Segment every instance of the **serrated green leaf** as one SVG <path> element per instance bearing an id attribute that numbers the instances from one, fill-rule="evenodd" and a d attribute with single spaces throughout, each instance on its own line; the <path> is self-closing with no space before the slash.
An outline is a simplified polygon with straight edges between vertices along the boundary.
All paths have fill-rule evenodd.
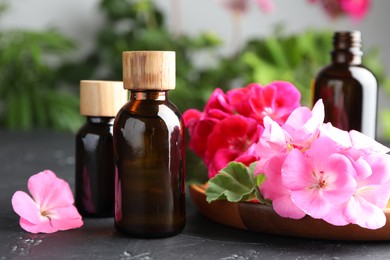
<path id="1" fill-rule="evenodd" d="M 230 162 L 227 166 L 220 171 L 216 176 L 209 180 L 209 186 L 206 190 L 206 198 L 209 203 L 213 201 L 221 199 L 225 199 L 232 202 L 244 201 L 254 197 L 254 193 L 256 185 L 253 174 L 250 171 L 248 167 L 241 163 L 237 162 Z"/>

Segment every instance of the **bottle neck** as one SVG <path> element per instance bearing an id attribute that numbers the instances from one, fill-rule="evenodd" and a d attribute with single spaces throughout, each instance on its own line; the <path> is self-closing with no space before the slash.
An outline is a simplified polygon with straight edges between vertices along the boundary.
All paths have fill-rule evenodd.
<path id="1" fill-rule="evenodd" d="M 345 51 L 337 51 L 333 50 L 331 54 L 332 59 L 332 63 L 337 64 L 343 64 L 358 65 L 362 64 L 362 55 L 351 53 L 353 52 Z"/>
<path id="2" fill-rule="evenodd" d="M 114 122 L 115 117 L 105 117 L 91 116 L 87 116 L 87 122 L 93 124 L 113 124 Z"/>
<path id="3" fill-rule="evenodd" d="M 159 101 L 163 101 L 167 100 L 168 96 L 168 91 L 166 90 L 131 90 L 130 93 L 130 100 L 146 100 Z"/>
<path id="4" fill-rule="evenodd" d="M 348 31 L 346 32 L 335 32 L 333 39 L 333 51 L 331 52 L 332 62 L 335 64 L 343 64 L 360 65 L 362 62 L 362 57 L 363 53 L 361 49 L 361 35 L 359 31 Z"/>

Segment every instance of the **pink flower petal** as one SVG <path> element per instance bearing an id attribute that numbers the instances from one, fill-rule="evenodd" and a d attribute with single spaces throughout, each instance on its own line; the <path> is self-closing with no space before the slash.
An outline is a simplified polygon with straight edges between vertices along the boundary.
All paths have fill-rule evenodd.
<path id="1" fill-rule="evenodd" d="M 268 159 L 281 152 L 286 152 L 288 143 L 285 133 L 281 127 L 268 116 L 264 118 L 264 130 L 256 147 L 256 154 L 264 160 Z"/>
<path id="2" fill-rule="evenodd" d="M 294 149 L 288 154 L 281 170 L 282 176 L 282 180 L 285 187 L 293 191 L 296 190 L 306 189 L 310 185 L 312 184 L 313 180 L 312 171 L 312 167 L 306 160 L 302 153 L 298 149 Z M 310 174 L 307 173 L 310 172 Z"/>
<path id="3" fill-rule="evenodd" d="M 272 201 L 273 208 L 278 215 L 282 217 L 290 218 L 295 219 L 300 219 L 302 218 L 307 214 L 303 211 L 293 203 L 290 197 L 291 196 L 282 196 Z"/>
<path id="4" fill-rule="evenodd" d="M 189 134 L 192 135 L 194 134 L 194 129 L 197 124 L 197 123 L 201 118 L 203 114 L 203 113 L 196 109 L 188 109 L 183 113 L 183 117 L 184 123 L 186 127 L 189 131 Z"/>
<path id="5" fill-rule="evenodd" d="M 350 137 L 348 132 L 335 127 L 330 123 L 326 123 L 325 125 L 324 123 L 320 129 L 320 136 L 325 136 L 330 138 L 340 145 L 344 147 L 351 147 L 352 145 Z"/>
<path id="6" fill-rule="evenodd" d="M 199 156 L 204 159 L 204 156 L 207 150 L 207 143 L 208 137 L 213 130 L 214 126 L 219 121 L 207 118 L 198 122 L 198 123 L 194 129 L 190 140 L 188 145 L 193 151 L 193 152 Z"/>
<path id="7" fill-rule="evenodd" d="M 374 185 L 368 185 L 358 189 L 356 196 L 357 197 L 361 198 L 374 205 L 382 209 L 386 208 L 386 206 L 389 200 L 390 192 L 390 183 L 384 183 L 386 184 Z"/>
<path id="8" fill-rule="evenodd" d="M 234 159 L 246 153 L 249 147 L 253 144 L 258 141 L 260 135 L 263 130 L 262 127 L 255 120 L 238 115 L 233 115 L 222 120 L 216 124 L 208 138 L 207 143 L 207 150 L 204 157 L 204 162 L 208 165 L 215 160 L 216 153 L 219 153 L 219 158 L 232 158 L 231 155 L 236 154 Z M 228 156 L 221 156 L 221 150 L 224 154 L 226 152 Z"/>
<path id="9" fill-rule="evenodd" d="M 27 231 L 35 234 L 40 233 L 53 233 L 57 231 L 59 231 L 53 227 L 50 222 L 48 218 L 42 218 L 41 222 L 34 224 L 28 221 L 23 218 L 20 218 L 20 224 L 23 229 Z"/>
<path id="10" fill-rule="evenodd" d="M 67 207 L 57 208 L 50 211 L 51 219 L 51 225 L 55 228 L 59 230 L 65 230 L 77 228 L 82 226 L 83 222 L 80 215 L 75 207 L 73 205 Z"/>
<path id="11" fill-rule="evenodd" d="M 385 154 L 371 154 L 368 156 L 366 156 L 357 160 L 357 164 L 361 165 L 363 161 L 368 165 L 369 169 L 367 169 L 365 173 L 361 168 L 364 168 L 362 167 L 359 168 L 358 181 L 358 189 L 356 192 L 355 196 L 362 198 L 376 206 L 380 208 L 385 208 L 387 203 L 390 198 L 390 162 L 389 155 Z"/>
<path id="12" fill-rule="evenodd" d="M 296 219 L 302 218 L 305 214 L 302 210 L 297 207 L 291 200 L 290 191 L 282 185 L 281 172 L 281 168 L 286 156 L 282 154 L 283 155 L 276 156 L 267 161 L 264 166 L 264 172 L 266 179 L 264 183 L 260 187 L 261 192 L 266 199 L 271 199 L 273 207 L 276 213 L 281 216 Z"/>
<path id="13" fill-rule="evenodd" d="M 351 141 L 353 147 L 357 149 L 361 149 L 368 152 L 373 153 L 380 153 L 385 154 L 389 152 L 390 152 L 389 148 L 379 143 L 373 139 L 357 131 L 353 130 L 352 129 L 349 133 L 349 134 Z"/>
<path id="14" fill-rule="evenodd" d="M 292 112 L 288 118 L 285 123 L 285 126 L 290 128 L 291 129 L 298 129 L 302 127 L 312 116 L 311 110 L 309 108 L 305 107 L 298 107 Z"/>
<path id="15" fill-rule="evenodd" d="M 287 131 L 287 126 L 291 126 L 295 131 L 291 132 L 290 133 L 296 141 L 303 142 L 300 140 L 317 138 L 320 128 L 323 123 L 324 119 L 324 106 L 322 100 L 318 100 L 311 111 L 308 111 L 304 109 L 306 107 L 302 107 L 295 109 L 288 119 L 284 127 Z"/>
<path id="16" fill-rule="evenodd" d="M 344 226 L 350 224 L 350 222 L 348 222 L 344 214 L 345 208 L 347 203 L 343 203 L 343 204 L 336 205 L 332 207 L 332 208 L 329 212 L 329 214 L 323 217 L 323 220 L 333 225 L 340 226 Z"/>
<path id="17" fill-rule="evenodd" d="M 12 198 L 12 205 L 14 210 L 20 217 L 33 224 L 36 224 L 40 222 L 40 210 L 38 206 L 29 195 L 24 192 L 20 191 L 16 191 L 18 192 L 15 192 Z"/>
<path id="18" fill-rule="evenodd" d="M 220 149 L 218 150 L 217 150 L 212 159 L 208 164 L 207 166 L 208 170 L 208 176 L 209 178 L 213 178 L 216 174 L 230 162 L 235 160 L 239 154 L 235 151 L 227 149 Z"/>
<path id="19" fill-rule="evenodd" d="M 386 222 L 386 218 L 383 210 L 376 206 L 359 197 L 354 197 L 348 202 L 345 213 L 347 218 L 351 224 L 353 223 L 365 228 L 372 229 L 376 229 L 380 228 L 384 226 Z"/>
<path id="20" fill-rule="evenodd" d="M 229 114 L 232 114 L 232 108 L 227 99 L 228 99 L 222 89 L 218 88 L 216 88 L 211 95 L 206 104 L 204 109 L 204 113 L 208 114 L 208 111 L 214 109 L 222 111 Z"/>
<path id="21" fill-rule="evenodd" d="M 332 209 L 332 204 L 328 201 L 321 190 L 317 189 L 311 189 L 309 190 L 297 190 L 291 192 L 291 198 L 294 203 L 307 214 L 314 218 L 320 219 L 329 214 L 331 207 Z"/>
<path id="22" fill-rule="evenodd" d="M 259 84 L 255 83 L 251 83 L 243 88 L 238 88 L 230 90 L 226 93 L 229 102 L 232 106 L 234 108 L 235 112 L 246 117 L 254 118 L 255 119 L 254 113 L 248 100 L 251 96 L 255 88 L 260 89 L 263 87 Z"/>
<path id="23" fill-rule="evenodd" d="M 41 208 L 43 210 L 48 209 L 49 205 L 52 207 L 59 207 L 73 204 L 74 201 L 72 192 L 67 182 L 57 177 L 51 170 L 46 170 L 30 177 L 28 183 L 28 188 L 32 196 Z"/>
<path id="24" fill-rule="evenodd" d="M 270 158 L 264 165 L 261 170 L 262 170 L 266 177 L 265 181 L 260 187 L 261 192 L 266 199 L 274 200 L 281 197 L 286 196 L 290 197 L 290 191 L 283 186 L 281 174 L 281 170 L 284 160 L 285 162 L 286 155 L 281 154 L 281 155 Z M 261 173 L 256 165 L 255 172 Z"/>

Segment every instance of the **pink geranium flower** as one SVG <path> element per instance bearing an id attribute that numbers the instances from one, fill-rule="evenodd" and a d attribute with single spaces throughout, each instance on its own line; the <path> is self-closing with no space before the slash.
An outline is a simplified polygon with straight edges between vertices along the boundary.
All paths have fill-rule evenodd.
<path id="1" fill-rule="evenodd" d="M 371 4 L 371 0 L 340 0 L 340 5 L 344 12 L 350 16 L 354 19 L 358 21 L 364 18 L 368 12 Z"/>
<path id="2" fill-rule="evenodd" d="M 301 96 L 300 93 L 291 83 L 282 81 L 276 81 L 269 84 L 262 88 L 255 88 L 251 94 L 249 101 L 253 111 L 253 115 L 252 117 L 257 119 L 261 125 L 263 122 L 263 118 L 268 116 L 279 124 L 283 124 L 287 119 L 293 110 L 300 107 L 300 100 Z"/>
<path id="3" fill-rule="evenodd" d="M 292 111 L 300 106 L 300 93 L 291 83 L 280 81 L 276 81 L 263 87 L 259 84 L 255 83 L 249 84 L 242 88 L 238 88 L 227 91 L 226 94 L 218 88 L 213 92 L 205 106 L 204 111 L 200 111 L 196 109 L 190 109 L 184 112 L 183 116 L 185 124 L 189 131 L 190 138 L 189 142 L 189 146 L 193 152 L 202 158 L 204 163 L 208 169 L 208 174 L 210 178 L 216 174 L 231 161 L 241 162 L 247 165 L 254 161 L 259 159 L 259 155 L 256 151 L 256 145 L 263 130 L 264 118 L 271 118 L 268 120 L 276 120 L 275 124 L 284 123 Z M 282 145 L 286 146 L 286 142 Z"/>
<path id="4" fill-rule="evenodd" d="M 388 174 L 390 171 L 390 159 L 388 154 L 371 154 L 360 158 L 353 162 L 357 173 L 356 179 L 357 181 L 357 189 L 353 195 L 345 204 L 341 205 L 342 211 L 334 211 L 323 219 L 328 222 L 337 225 L 345 225 L 349 223 L 354 223 L 360 226 L 371 229 L 378 229 L 385 225 L 386 219 L 383 209 L 386 205 L 390 196 L 390 175 Z"/>
<path id="5" fill-rule="evenodd" d="M 292 150 L 287 156 L 282 168 L 282 175 L 283 185 L 291 191 L 291 198 L 293 202 L 307 214 L 315 218 L 322 218 L 326 216 L 339 205 L 348 201 L 355 192 L 357 186 L 355 177 L 356 173 L 349 159 L 345 156 L 338 153 L 338 145 L 329 138 L 323 137 L 314 141 L 306 154 L 296 149 Z"/>
<path id="6" fill-rule="evenodd" d="M 362 20 L 367 14 L 370 8 L 371 4 L 371 0 L 309 0 L 309 2 L 315 3 L 319 3 L 327 15 L 333 19 L 337 18 L 343 15 L 347 15 L 356 21 Z"/>
<path id="7" fill-rule="evenodd" d="M 74 200 L 72 192 L 67 182 L 59 178 L 50 170 L 46 170 L 30 177 L 28 181 L 28 188 L 32 198 L 26 193 L 22 191 L 16 191 L 12 198 L 12 205 L 14 210 L 20 217 L 20 224 L 23 229 L 32 233 L 52 233 L 61 230 L 65 230 L 77 228 L 83 225 L 82 218 L 73 204 Z"/>

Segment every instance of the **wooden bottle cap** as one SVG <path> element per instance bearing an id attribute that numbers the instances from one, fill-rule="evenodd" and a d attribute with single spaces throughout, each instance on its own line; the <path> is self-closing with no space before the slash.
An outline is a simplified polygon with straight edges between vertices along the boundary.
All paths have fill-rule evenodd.
<path id="1" fill-rule="evenodd" d="M 176 74 L 175 52 L 171 51 L 126 51 L 122 53 L 123 65 L 123 80 L 125 89 L 136 90 L 170 90 L 175 88 L 176 82 Z"/>
<path id="2" fill-rule="evenodd" d="M 123 82 L 119 81 L 86 80 L 80 80 L 80 114 L 87 116 L 96 116 L 115 117 L 119 110 L 127 101 L 127 91 L 123 87 Z"/>

